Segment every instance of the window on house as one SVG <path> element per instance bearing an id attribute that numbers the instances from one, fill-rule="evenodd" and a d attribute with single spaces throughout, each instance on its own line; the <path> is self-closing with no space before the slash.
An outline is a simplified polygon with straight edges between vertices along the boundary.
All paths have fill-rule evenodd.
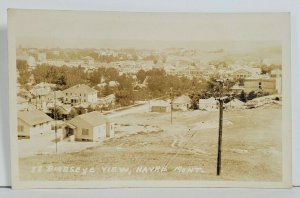
<path id="1" fill-rule="evenodd" d="M 68 96 L 68 93 L 66 93 L 66 96 Z"/>
<path id="2" fill-rule="evenodd" d="M 263 83 L 259 82 L 259 88 L 262 88 L 262 84 Z"/>
<path id="3" fill-rule="evenodd" d="M 37 125 L 33 125 L 34 129 L 36 126 Z"/>
<path id="4" fill-rule="evenodd" d="M 87 129 L 82 129 L 82 135 L 88 135 L 89 134 L 89 130 Z"/>
<path id="5" fill-rule="evenodd" d="M 23 132 L 24 130 L 24 126 L 20 125 L 18 125 L 18 131 Z"/>

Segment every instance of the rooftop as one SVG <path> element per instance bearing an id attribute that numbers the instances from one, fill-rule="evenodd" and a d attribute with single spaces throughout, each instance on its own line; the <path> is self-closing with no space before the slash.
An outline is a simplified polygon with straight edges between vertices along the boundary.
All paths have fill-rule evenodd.
<path id="1" fill-rule="evenodd" d="M 74 126 L 89 127 L 95 127 L 104 124 L 109 121 L 103 114 L 97 111 L 93 111 L 93 112 L 88 113 L 77 116 L 74 118 L 68 121 L 68 123 L 74 125 Z"/>
<path id="2" fill-rule="evenodd" d="M 26 111 L 18 112 L 18 119 L 20 119 L 28 124 L 32 126 L 52 121 L 52 118 L 47 115 L 41 111 L 37 110 L 33 110 L 29 111 Z"/>

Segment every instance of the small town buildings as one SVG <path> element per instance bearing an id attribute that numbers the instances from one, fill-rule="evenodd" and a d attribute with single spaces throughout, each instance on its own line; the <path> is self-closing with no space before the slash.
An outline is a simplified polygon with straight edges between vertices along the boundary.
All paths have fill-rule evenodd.
<path id="1" fill-rule="evenodd" d="M 47 132 L 51 131 L 51 124 L 52 118 L 48 116 L 44 113 L 42 111 L 36 110 L 31 110 L 29 111 L 22 111 L 18 112 L 18 125 L 17 129 L 18 131 L 18 136 L 21 137 L 31 138 L 35 136 L 43 134 Z"/>
<path id="2" fill-rule="evenodd" d="M 42 103 L 42 102 L 46 101 L 46 96 L 51 92 L 53 92 L 47 88 L 38 88 L 35 87 L 31 89 L 30 92 L 34 97 L 37 101 L 38 103 Z"/>
<path id="3" fill-rule="evenodd" d="M 35 85 L 34 84 L 34 88 L 38 89 L 43 88 L 49 90 L 53 90 L 56 86 L 56 84 L 44 82 L 41 82 L 39 83 Z"/>
<path id="4" fill-rule="evenodd" d="M 177 97 L 173 100 L 172 104 L 172 108 L 175 110 L 187 111 L 191 106 L 191 100 L 189 96 L 183 95 L 178 97 Z"/>
<path id="5" fill-rule="evenodd" d="M 270 77 L 275 79 L 276 87 L 276 92 L 279 94 L 283 93 L 282 92 L 282 70 L 276 69 L 277 70 L 272 70 L 271 73 Z"/>
<path id="6" fill-rule="evenodd" d="M 251 72 L 246 69 L 241 68 L 243 69 L 238 69 L 234 71 L 230 74 L 231 77 L 236 80 L 239 79 L 244 79 L 251 76 L 252 75 Z"/>
<path id="7" fill-rule="evenodd" d="M 105 139 L 105 138 L 109 138 L 114 137 L 114 123 L 112 123 L 109 119 L 99 112 L 97 111 L 92 111 L 94 112 L 87 113 L 77 116 L 74 118 L 66 122 L 66 124 L 64 128 L 64 131 L 65 137 L 74 136 L 76 141 L 101 141 Z"/>
<path id="8" fill-rule="evenodd" d="M 270 94 L 274 94 L 277 93 L 276 84 L 276 79 L 272 78 L 246 78 L 244 81 L 244 90 L 247 94 L 248 93 L 252 91 L 259 92 L 265 92 Z"/>
<path id="9" fill-rule="evenodd" d="M 204 99 L 199 99 L 199 108 L 200 110 L 213 111 L 217 110 L 219 108 L 218 104 L 219 104 L 217 100 L 215 98 L 211 97 L 212 98 Z"/>
<path id="10" fill-rule="evenodd" d="M 63 91 L 64 97 L 63 101 L 64 101 L 65 104 L 78 105 L 82 103 L 88 102 L 89 103 L 96 103 L 97 101 L 97 90 L 96 90 L 92 88 L 87 85 L 83 84 L 78 84 Z"/>
<path id="11" fill-rule="evenodd" d="M 236 84 L 229 89 L 235 94 L 240 94 L 244 89 L 244 87 L 238 84 Z"/>
<path id="12" fill-rule="evenodd" d="M 17 99 L 17 110 L 20 111 L 27 110 L 29 108 L 29 104 L 28 100 L 25 99 L 25 98 L 18 96 Z"/>
<path id="13" fill-rule="evenodd" d="M 155 100 L 150 102 L 151 108 L 151 112 L 170 112 L 171 110 L 171 104 L 169 102 L 162 100 Z"/>
<path id="14" fill-rule="evenodd" d="M 65 94 L 61 91 L 53 91 L 49 93 L 49 94 L 45 96 L 45 100 L 47 103 L 50 102 L 54 102 L 55 100 L 58 101 L 63 101 L 64 95 Z"/>
<path id="15" fill-rule="evenodd" d="M 83 64 L 87 66 L 91 66 L 94 65 L 94 58 L 90 57 L 91 56 L 87 56 L 82 58 L 83 62 Z"/>

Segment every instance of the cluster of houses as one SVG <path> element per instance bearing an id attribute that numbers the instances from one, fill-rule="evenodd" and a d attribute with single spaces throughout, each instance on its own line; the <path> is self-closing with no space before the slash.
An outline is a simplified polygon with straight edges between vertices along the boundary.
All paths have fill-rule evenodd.
<path id="1" fill-rule="evenodd" d="M 230 76 L 233 80 L 240 81 L 232 87 L 231 90 L 236 93 L 240 93 L 242 91 L 248 93 L 252 91 L 261 92 L 265 92 L 271 94 L 281 94 L 282 92 L 282 77 L 281 70 L 275 69 L 277 70 L 272 70 L 270 74 L 266 74 L 262 75 L 261 72 L 260 68 L 253 68 L 246 67 L 235 70 L 230 75 Z"/>
<path id="2" fill-rule="evenodd" d="M 114 123 L 113 123 L 101 113 L 97 111 L 88 112 L 87 109 L 92 105 L 98 105 L 102 106 L 115 100 L 114 94 L 101 98 L 97 98 L 97 91 L 84 84 L 79 84 L 62 91 L 54 91 L 55 85 L 47 83 L 39 83 L 30 90 L 20 89 L 17 98 L 18 122 L 18 136 L 24 138 L 31 138 L 48 133 L 55 132 L 59 134 L 60 139 L 70 138 L 70 140 L 87 141 L 99 141 L 109 137 L 110 138 L 114 136 Z M 71 111 L 77 108 L 81 108 L 87 110 L 82 114 L 70 119 L 69 115 Z M 54 120 L 49 116 L 53 110 L 57 112 L 55 114 L 56 116 Z M 60 120 L 59 124 L 57 124 L 56 120 Z"/>

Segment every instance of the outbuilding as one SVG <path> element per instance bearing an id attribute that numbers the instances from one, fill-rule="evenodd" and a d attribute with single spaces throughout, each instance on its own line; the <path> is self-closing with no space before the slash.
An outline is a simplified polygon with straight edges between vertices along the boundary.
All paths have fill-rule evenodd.
<path id="1" fill-rule="evenodd" d="M 170 112 L 171 110 L 171 106 L 169 102 L 162 100 L 154 100 L 156 101 L 152 101 L 150 102 L 151 106 L 151 112 Z"/>

